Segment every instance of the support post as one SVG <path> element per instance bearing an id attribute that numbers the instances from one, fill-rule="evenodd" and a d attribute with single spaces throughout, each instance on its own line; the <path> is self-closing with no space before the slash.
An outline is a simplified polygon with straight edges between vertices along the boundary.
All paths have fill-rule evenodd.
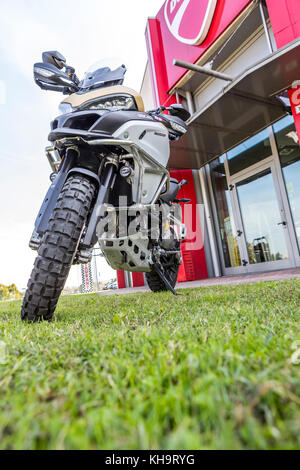
<path id="1" fill-rule="evenodd" d="M 262 20 L 264 28 L 266 38 L 268 45 L 268 46 L 270 53 L 273 53 L 274 51 L 269 30 L 267 25 L 267 21 L 264 6 L 264 2 L 263 0 L 259 0 L 259 7 Z"/>

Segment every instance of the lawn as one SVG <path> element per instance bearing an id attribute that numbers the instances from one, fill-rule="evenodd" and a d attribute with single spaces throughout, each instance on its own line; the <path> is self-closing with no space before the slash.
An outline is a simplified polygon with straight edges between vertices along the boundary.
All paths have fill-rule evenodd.
<path id="1" fill-rule="evenodd" d="M 300 280 L 289 281 L 181 290 L 178 298 L 169 293 L 143 293 L 118 296 L 83 295 L 63 297 L 60 301 L 53 323 L 24 324 L 19 320 L 20 301 L 0 303 L 0 449 L 280 449 L 300 449 Z"/>

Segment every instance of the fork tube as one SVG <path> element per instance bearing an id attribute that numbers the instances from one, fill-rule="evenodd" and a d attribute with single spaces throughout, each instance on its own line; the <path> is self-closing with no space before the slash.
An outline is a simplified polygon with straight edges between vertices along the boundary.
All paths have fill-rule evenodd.
<path id="1" fill-rule="evenodd" d="M 117 167 L 114 163 L 108 162 L 104 168 L 103 174 L 101 178 L 101 185 L 100 185 L 97 197 L 88 225 L 83 241 L 82 240 L 81 246 L 86 247 L 92 247 L 97 241 L 96 228 L 100 220 L 100 209 L 102 205 L 108 201 L 109 193 L 112 187 L 115 177 L 117 171 Z"/>

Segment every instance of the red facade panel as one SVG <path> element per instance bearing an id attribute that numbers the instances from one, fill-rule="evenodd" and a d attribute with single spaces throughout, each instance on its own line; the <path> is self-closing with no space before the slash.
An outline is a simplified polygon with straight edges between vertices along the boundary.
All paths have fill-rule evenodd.
<path id="1" fill-rule="evenodd" d="M 204 41 L 199 45 L 190 45 L 180 41 L 173 35 L 166 19 L 167 13 L 167 8 L 171 2 L 167 0 L 158 13 L 155 20 L 149 20 L 149 27 L 152 21 L 157 21 L 157 29 L 160 31 L 155 36 L 151 36 L 154 54 L 158 51 L 161 62 L 161 68 L 160 73 L 164 74 L 164 81 L 167 80 L 165 87 L 165 91 L 170 90 L 185 74 L 184 70 L 173 65 L 173 58 L 195 63 L 204 53 L 251 2 L 251 0 L 218 0 L 215 8 L 213 17 L 210 23 L 208 33 Z M 201 26 L 201 18 L 203 22 L 202 12 L 203 8 L 202 4 L 205 3 L 198 0 L 190 0 L 190 2 L 184 2 L 187 6 L 181 19 L 182 24 L 188 15 L 193 24 L 191 30 Z M 156 70 L 156 77 L 159 82 L 160 77 Z M 149 44 L 149 36 L 147 36 L 147 41 Z M 184 7 L 183 2 L 180 6 Z"/>
<path id="2" fill-rule="evenodd" d="M 192 170 L 178 170 L 174 171 L 171 171 L 171 176 L 180 181 L 184 179 L 190 182 L 182 187 L 178 195 L 178 198 L 186 198 L 191 200 L 191 203 L 185 204 L 181 204 L 183 212 L 183 221 L 187 228 L 187 234 L 186 241 L 182 243 L 182 256 L 183 262 L 179 270 L 178 282 L 182 282 L 199 279 L 204 279 L 208 277 L 207 267 L 203 241 L 201 230 L 201 224 L 196 195 Z"/>
<path id="3" fill-rule="evenodd" d="M 277 47 L 280 48 L 286 45 L 300 36 L 300 9 L 299 0 L 266 0 L 267 5 L 271 23 L 274 34 L 276 41 Z"/>
<path id="4" fill-rule="evenodd" d="M 164 46 L 161 34 L 161 26 L 159 20 L 155 19 L 149 19 L 148 22 L 146 32 L 146 41 L 151 79 L 154 102 L 156 106 L 163 105 L 167 106 L 175 102 L 175 97 L 167 95 L 168 87 L 168 83 L 167 70 L 164 55 Z"/>
<path id="5" fill-rule="evenodd" d="M 119 289 L 124 288 L 126 287 L 124 271 L 122 271 L 118 270 L 117 273 L 117 277 L 118 287 Z"/>
<path id="6" fill-rule="evenodd" d="M 132 275 L 132 283 L 133 287 L 137 287 L 144 286 L 144 277 L 143 273 L 137 272 L 133 272 Z"/>

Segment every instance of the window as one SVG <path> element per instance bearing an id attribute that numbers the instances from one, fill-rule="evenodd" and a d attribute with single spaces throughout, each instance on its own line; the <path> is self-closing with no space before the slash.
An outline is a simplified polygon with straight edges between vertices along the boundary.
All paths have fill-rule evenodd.
<path id="1" fill-rule="evenodd" d="M 298 243 L 298 250 L 300 247 L 300 150 L 298 136 L 295 128 L 294 121 L 292 116 L 288 116 L 276 123 L 273 127 L 277 144 L 283 175 L 285 182 L 288 197 L 291 211 L 294 222 Z"/>
<path id="2" fill-rule="evenodd" d="M 228 164 L 229 168 L 230 175 L 233 175 L 251 166 L 272 155 L 271 145 L 269 138 L 268 130 L 267 129 L 263 131 L 250 138 L 227 153 Z"/>

